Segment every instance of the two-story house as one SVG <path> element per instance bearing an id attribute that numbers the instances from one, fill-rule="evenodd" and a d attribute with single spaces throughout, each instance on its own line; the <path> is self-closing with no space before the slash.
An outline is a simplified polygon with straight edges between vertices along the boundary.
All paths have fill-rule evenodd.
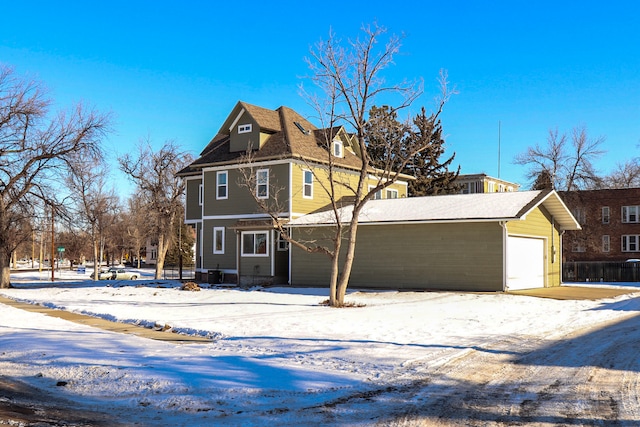
<path id="1" fill-rule="evenodd" d="M 290 259 L 289 246 L 276 230 L 272 218 L 264 208 L 277 215 L 278 219 L 286 222 L 307 214 L 324 210 L 329 206 L 331 200 L 328 191 L 332 182 L 336 200 L 347 200 L 354 196 L 352 189 L 358 178 L 362 163 L 359 146 L 351 135 L 343 128 L 319 129 L 292 109 L 283 106 L 273 110 L 238 102 L 213 138 L 195 161 L 178 174 L 186 181 L 186 222 L 196 229 L 196 278 L 203 281 L 247 284 L 270 283 L 288 283 L 290 276 Z M 407 197 L 407 175 L 375 196 L 380 199 Z M 375 186 L 379 178 L 375 170 L 371 170 L 368 186 Z"/>

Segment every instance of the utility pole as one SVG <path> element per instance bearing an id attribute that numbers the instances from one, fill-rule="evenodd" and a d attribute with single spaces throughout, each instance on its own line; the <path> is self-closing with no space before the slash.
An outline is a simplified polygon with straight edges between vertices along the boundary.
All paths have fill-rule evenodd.
<path id="1" fill-rule="evenodd" d="M 50 257 L 51 275 L 51 279 L 52 283 L 55 279 L 54 274 L 54 269 L 55 247 L 55 237 L 54 220 L 55 212 L 53 204 L 51 204 L 51 248 Z"/>

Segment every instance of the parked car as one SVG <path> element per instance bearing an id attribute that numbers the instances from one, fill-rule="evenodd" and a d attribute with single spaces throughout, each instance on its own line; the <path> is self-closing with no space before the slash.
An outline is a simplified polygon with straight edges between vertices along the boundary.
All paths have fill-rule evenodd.
<path id="1" fill-rule="evenodd" d="M 123 268 L 112 267 L 107 270 L 101 270 L 98 276 L 98 280 L 136 280 L 138 277 L 138 273 L 127 271 Z M 92 273 L 90 277 L 93 279 L 95 273 Z"/>

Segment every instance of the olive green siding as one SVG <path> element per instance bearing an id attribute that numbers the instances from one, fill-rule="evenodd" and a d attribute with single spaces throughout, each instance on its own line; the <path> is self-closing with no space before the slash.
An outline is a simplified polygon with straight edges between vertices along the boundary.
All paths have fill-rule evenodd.
<path id="1" fill-rule="evenodd" d="M 235 215 L 238 216 L 254 214 L 261 212 L 249 189 L 242 185 L 244 181 L 241 171 L 236 168 L 227 170 L 227 199 L 217 199 L 217 173 L 224 170 L 209 170 L 204 172 L 204 217 Z M 283 208 L 288 208 L 288 195 L 289 169 L 288 164 L 278 164 L 264 167 L 258 166 L 254 168 L 253 175 L 259 169 L 269 169 L 269 194 L 270 198 L 277 193 L 279 205 Z"/>
<path id="2" fill-rule="evenodd" d="M 368 288 L 435 289 L 501 291 L 503 287 L 503 229 L 497 222 L 483 223 L 409 224 L 370 225 L 361 224 L 358 233 L 355 259 L 349 286 Z M 308 254 L 292 248 L 292 284 L 328 286 L 330 271 L 330 261 L 328 257 L 317 254 Z M 324 232 L 326 238 L 331 229 L 316 228 L 309 237 L 314 238 Z M 297 229 L 294 233 L 299 234 L 306 231 Z"/>
<path id="3" fill-rule="evenodd" d="M 520 221 L 511 221 L 507 223 L 507 230 L 509 235 L 517 236 L 545 238 L 545 287 L 561 286 L 561 257 L 560 234 L 558 229 L 553 226 L 553 219 L 549 213 L 541 206 L 536 208 L 526 216 L 526 220 Z"/>
<path id="4" fill-rule="evenodd" d="M 253 150 L 259 148 L 261 139 L 260 132 L 260 128 L 258 124 L 249 114 L 245 112 L 230 130 L 230 152 L 241 152 L 246 151 L 250 146 Z M 238 125 L 247 125 L 249 123 L 252 127 L 252 131 L 245 133 L 238 133 Z"/>
<path id="5" fill-rule="evenodd" d="M 187 221 L 192 220 L 196 220 L 201 219 L 202 211 L 202 207 L 199 203 L 199 190 L 202 180 L 200 179 L 186 179 L 186 201 L 185 218 Z"/>
<path id="6" fill-rule="evenodd" d="M 196 269 L 201 269 L 202 267 L 201 244 L 200 246 L 201 237 L 202 224 L 203 223 L 199 222 L 195 224 L 196 240 L 195 250 L 196 262 Z"/>
<path id="7" fill-rule="evenodd" d="M 205 220 L 203 223 L 202 243 L 203 261 L 203 269 L 211 269 L 236 270 L 236 234 L 235 230 L 230 228 L 236 224 L 238 220 L 232 219 L 224 220 Z M 224 254 L 213 254 L 213 237 L 215 227 L 225 227 Z"/>

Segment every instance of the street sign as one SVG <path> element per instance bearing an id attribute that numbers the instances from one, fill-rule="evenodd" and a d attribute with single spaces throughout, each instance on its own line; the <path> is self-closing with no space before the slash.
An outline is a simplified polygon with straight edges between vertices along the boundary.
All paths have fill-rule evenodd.
<path id="1" fill-rule="evenodd" d="M 59 252 L 64 252 L 65 250 L 65 248 L 63 247 L 58 247 L 57 250 Z"/>

